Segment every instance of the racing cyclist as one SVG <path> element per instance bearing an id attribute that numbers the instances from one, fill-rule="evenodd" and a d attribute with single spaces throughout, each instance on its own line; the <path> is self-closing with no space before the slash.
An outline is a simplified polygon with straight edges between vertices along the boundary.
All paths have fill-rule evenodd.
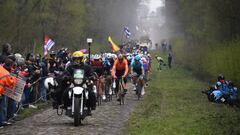
<path id="1" fill-rule="evenodd" d="M 117 59 L 114 62 L 114 64 L 112 70 L 112 77 L 113 75 L 114 79 L 118 79 L 116 81 L 116 91 L 118 94 L 118 99 L 116 100 L 120 101 L 118 90 L 119 84 L 119 78 L 122 78 L 124 82 L 123 87 L 125 94 L 127 91 L 127 87 L 126 85 L 127 81 L 126 77 L 128 73 L 128 63 L 126 59 L 124 58 L 122 54 L 119 54 Z"/>
<path id="2" fill-rule="evenodd" d="M 136 86 L 136 81 L 139 76 L 140 78 L 139 82 L 140 81 L 141 81 L 143 88 L 142 86 L 142 91 L 141 95 L 144 95 L 145 91 L 144 93 L 144 79 L 143 79 L 145 75 L 144 72 L 144 65 L 142 61 L 141 62 L 141 57 L 138 55 L 136 55 L 132 61 L 130 65 L 131 69 L 130 73 L 131 73 L 132 76 L 133 74 L 133 81 L 134 85 Z M 134 89 L 135 91 L 136 89 L 136 87 Z"/>

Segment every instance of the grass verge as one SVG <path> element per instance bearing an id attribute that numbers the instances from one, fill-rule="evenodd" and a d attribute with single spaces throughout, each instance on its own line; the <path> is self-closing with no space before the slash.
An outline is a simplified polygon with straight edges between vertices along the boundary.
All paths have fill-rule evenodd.
<path id="1" fill-rule="evenodd" d="M 209 85 L 200 81 L 193 77 L 191 73 L 180 68 L 175 67 L 171 69 L 165 69 L 161 72 L 159 72 L 154 69 L 152 73 L 152 80 L 149 85 L 149 87 L 146 91 L 145 99 L 144 100 L 131 115 L 131 117 L 127 124 L 127 130 L 124 134 L 131 135 L 199 135 L 240 135 L 240 113 L 239 109 L 233 108 L 223 104 L 219 104 L 208 102 L 206 95 L 203 95 L 200 91 Z M 153 66 L 156 67 L 156 63 L 155 62 Z"/>
<path id="2" fill-rule="evenodd" d="M 17 122 L 18 121 L 22 120 L 26 118 L 42 111 L 49 107 L 50 107 L 51 101 L 46 101 L 48 102 L 41 102 L 35 105 L 37 106 L 36 110 L 35 108 L 27 108 L 23 110 L 20 110 L 16 118 Z"/>

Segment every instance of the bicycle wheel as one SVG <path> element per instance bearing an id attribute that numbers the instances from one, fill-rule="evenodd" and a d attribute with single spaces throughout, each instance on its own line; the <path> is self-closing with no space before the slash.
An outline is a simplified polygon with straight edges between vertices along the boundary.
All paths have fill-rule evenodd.
<path id="1" fill-rule="evenodd" d="M 120 89 L 119 88 L 120 97 L 120 101 L 123 106 L 125 103 L 125 99 L 124 98 L 125 94 L 123 88 L 122 80 L 121 79 L 119 83 Z"/>
<path id="2" fill-rule="evenodd" d="M 98 94 L 97 98 L 98 106 L 100 106 L 102 102 L 102 100 L 101 95 Z"/>
<path id="3" fill-rule="evenodd" d="M 139 79 L 136 87 L 137 89 L 137 95 L 139 101 L 141 97 L 141 93 L 142 89 Z"/>
<path id="4" fill-rule="evenodd" d="M 125 103 L 125 95 L 123 91 L 121 95 L 122 101 L 121 99 L 123 106 Z"/>
<path id="5" fill-rule="evenodd" d="M 120 101 L 120 105 L 122 105 L 122 90 L 121 81 L 119 79 L 119 83 L 118 88 L 119 86 L 118 90 L 118 94 Z"/>
<path id="6" fill-rule="evenodd" d="M 110 90 L 108 81 L 106 81 L 105 84 L 105 89 L 106 101 L 110 101 Z"/>

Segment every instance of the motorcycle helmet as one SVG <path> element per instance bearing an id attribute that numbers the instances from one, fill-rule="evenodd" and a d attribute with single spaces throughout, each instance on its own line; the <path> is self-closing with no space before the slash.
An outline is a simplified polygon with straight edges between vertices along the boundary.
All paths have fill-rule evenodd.
<path id="1" fill-rule="evenodd" d="M 44 83 L 44 87 L 47 89 L 49 89 L 50 84 L 52 87 L 56 87 L 58 85 L 56 81 L 53 79 L 55 78 L 49 77 L 45 79 Z"/>
<path id="2" fill-rule="evenodd" d="M 84 60 L 83 57 L 84 59 L 84 54 L 80 51 L 75 51 L 72 55 L 72 60 L 77 63 L 81 63 L 85 61 Z"/>

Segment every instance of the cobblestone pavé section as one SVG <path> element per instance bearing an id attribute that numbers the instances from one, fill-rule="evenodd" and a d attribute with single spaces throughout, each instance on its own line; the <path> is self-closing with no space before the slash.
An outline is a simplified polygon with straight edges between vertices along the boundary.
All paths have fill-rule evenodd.
<path id="1" fill-rule="evenodd" d="M 124 127 L 124 123 L 129 119 L 130 113 L 134 110 L 135 106 L 141 101 L 137 101 L 137 97 L 135 96 L 133 91 L 129 91 L 126 97 L 126 104 L 120 106 L 115 97 L 114 96 L 113 101 L 109 102 L 105 102 L 94 111 L 92 116 L 88 117 L 84 120 L 82 125 L 78 127 L 74 127 L 73 123 L 73 119 L 70 118 L 64 115 L 60 116 L 56 115 L 56 110 L 48 109 L 40 113 L 13 124 L 12 126 L 5 127 L 4 129 L 0 129 L 0 135 L 120 135 L 122 132 Z"/>

